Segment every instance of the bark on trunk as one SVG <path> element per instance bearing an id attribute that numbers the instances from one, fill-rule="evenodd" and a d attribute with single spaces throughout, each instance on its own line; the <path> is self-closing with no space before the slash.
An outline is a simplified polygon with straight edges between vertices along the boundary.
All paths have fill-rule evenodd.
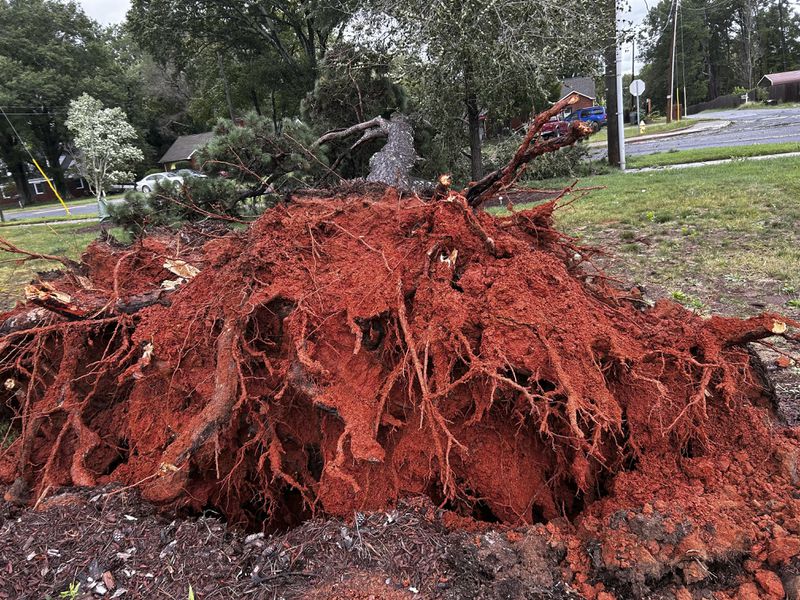
<path id="1" fill-rule="evenodd" d="M 358 133 L 363 133 L 358 141 L 351 146 L 351 150 L 368 140 L 384 137 L 388 138 L 386 145 L 370 158 L 370 172 L 366 180 L 373 182 L 379 182 L 402 189 L 411 189 L 411 179 L 410 174 L 417 159 L 417 155 L 414 148 L 413 126 L 407 117 L 401 114 L 395 114 L 388 120 L 380 116 L 345 129 L 330 131 L 316 141 L 315 146 L 322 145 L 336 139 L 342 139 Z"/>
<path id="2" fill-rule="evenodd" d="M 471 171 L 471 179 L 476 182 L 483 177 L 481 141 L 480 132 L 480 111 L 477 96 L 474 89 L 473 75 L 471 62 L 468 58 L 465 63 L 464 74 L 464 88 L 470 147 Z"/>
<path id="3" fill-rule="evenodd" d="M 13 180 L 15 184 L 20 203 L 22 206 L 26 206 L 30 204 L 32 200 L 29 187 L 27 171 L 26 171 L 24 162 L 16 161 L 8 166 L 11 171 Z"/>
<path id="4" fill-rule="evenodd" d="M 251 96 L 256 114 L 262 117 L 262 112 L 257 92 L 255 88 L 251 88 Z"/>
<path id="5" fill-rule="evenodd" d="M 477 98 L 473 95 L 467 99 L 467 115 L 469 132 L 471 167 L 471 177 L 473 181 L 477 181 L 481 179 L 483 175 L 482 162 L 482 153 L 480 133 L 480 114 L 477 102 Z"/>

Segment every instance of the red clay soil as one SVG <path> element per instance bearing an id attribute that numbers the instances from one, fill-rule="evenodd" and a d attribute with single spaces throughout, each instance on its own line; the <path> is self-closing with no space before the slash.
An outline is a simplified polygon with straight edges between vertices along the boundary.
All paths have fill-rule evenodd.
<path id="1" fill-rule="evenodd" d="M 667 300 L 650 307 L 591 268 L 592 252 L 552 229 L 553 202 L 503 218 L 473 212 L 458 193 L 439 203 L 401 196 L 392 189 L 355 187 L 324 197 L 303 197 L 269 211 L 246 231 L 217 236 L 195 232 L 155 235 L 127 247 L 95 241 L 77 268 L 28 288 L 29 301 L 0 317 L 0 415 L 13 423 L 0 455 L 0 482 L 9 484 L 8 500 L 36 502 L 61 486 L 99 486 L 113 481 L 139 488 L 144 499 L 170 510 L 216 508 L 232 522 L 269 530 L 299 523 L 313 514 L 341 516 L 394 506 L 400 498 L 421 495 L 465 518 L 516 525 L 546 524 L 567 546 L 562 576 L 587 598 L 608 598 L 610 580 L 624 597 L 640 596 L 666 577 L 679 577 L 688 586 L 706 585 L 714 565 L 739 561 L 740 577 L 720 580 L 732 594 L 744 583 L 775 595 L 762 571 L 783 572 L 800 552 L 800 477 L 797 465 L 800 432 L 781 427 L 747 344 L 797 326 L 774 314 L 747 319 L 702 318 Z M 161 282 L 176 279 L 175 268 L 187 278 L 170 291 Z M 195 276 L 180 260 L 200 270 Z"/>

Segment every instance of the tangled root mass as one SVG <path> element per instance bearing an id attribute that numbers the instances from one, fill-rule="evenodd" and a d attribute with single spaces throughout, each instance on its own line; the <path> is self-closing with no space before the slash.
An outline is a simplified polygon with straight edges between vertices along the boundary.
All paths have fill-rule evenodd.
<path id="1" fill-rule="evenodd" d="M 59 485 L 96 486 L 110 481 L 139 486 L 146 500 L 171 507 L 216 508 L 232 520 L 274 528 L 297 522 L 316 512 L 337 515 L 390 506 L 400 497 L 422 494 L 462 515 L 511 523 L 533 523 L 574 516 L 614 490 L 617 478 L 713 451 L 753 419 L 750 412 L 771 410 L 745 344 L 786 330 L 785 320 L 771 314 L 750 319 L 702 318 L 667 300 L 649 307 L 590 268 L 592 253 L 552 228 L 553 202 L 505 217 L 473 212 L 458 193 L 436 203 L 382 189 L 344 191 L 334 198 L 303 197 L 269 211 L 244 232 L 155 234 L 125 248 L 103 240 L 91 245 L 78 266 L 28 287 L 28 300 L 0 318 L 0 416 L 12 422 L 0 455 L 0 482 L 14 483 L 12 494 L 34 500 Z"/>

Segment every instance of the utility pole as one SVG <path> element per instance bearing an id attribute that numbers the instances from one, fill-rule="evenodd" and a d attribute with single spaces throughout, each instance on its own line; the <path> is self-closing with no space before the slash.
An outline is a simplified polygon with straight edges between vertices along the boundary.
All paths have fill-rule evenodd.
<path id="1" fill-rule="evenodd" d="M 605 85 L 607 124 L 607 152 L 609 165 L 624 167 L 624 142 L 621 104 L 622 100 L 621 91 L 621 59 L 618 50 L 616 0 L 606 0 L 606 26 L 609 33 L 605 43 L 604 56 L 606 70 L 604 79 Z M 618 82 L 618 72 L 620 77 Z"/>
<path id="2" fill-rule="evenodd" d="M 624 126 L 623 89 L 623 73 L 621 43 L 621 20 L 615 9 L 615 63 L 617 127 L 619 142 L 619 164 L 620 170 L 624 172 L 626 168 L 626 154 L 625 149 Z"/>
<path id="3" fill-rule="evenodd" d="M 781 48 L 782 68 L 785 72 L 787 68 L 786 57 L 786 38 L 784 25 L 784 21 L 783 0 L 778 0 L 779 20 L 779 24 L 781 40 Z"/>
<path id="4" fill-rule="evenodd" d="M 669 76 L 669 84 L 667 98 L 667 114 L 666 119 L 669 124 L 672 120 L 673 108 L 675 68 L 677 34 L 677 13 L 680 0 L 675 0 L 674 4 L 673 23 L 673 35 Z"/>
<path id="5" fill-rule="evenodd" d="M 632 50 L 632 54 L 631 67 L 632 65 L 631 74 L 631 82 L 635 80 L 636 76 L 635 75 L 635 36 L 631 38 Z M 634 104 L 634 99 L 632 96 L 631 101 L 631 110 L 633 110 Z M 638 107 L 637 112 L 638 114 Z"/>

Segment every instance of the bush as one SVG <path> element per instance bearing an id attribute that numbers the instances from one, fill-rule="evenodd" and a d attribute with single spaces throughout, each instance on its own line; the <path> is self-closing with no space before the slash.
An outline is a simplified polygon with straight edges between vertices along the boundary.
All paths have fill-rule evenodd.
<path id="1" fill-rule="evenodd" d="M 169 182 L 158 182 L 152 192 L 147 194 L 130 190 L 125 196 L 126 202 L 109 205 L 109 209 L 113 222 L 135 236 L 140 235 L 149 228 L 174 225 L 182 222 L 231 217 L 235 219 L 256 211 L 239 200 L 243 192 L 242 186 L 231 180 L 220 178 L 190 178 L 183 185 L 179 186 Z M 267 205 L 263 199 L 259 199 L 261 210 Z"/>
<path id="2" fill-rule="evenodd" d="M 271 119 L 250 113 L 240 122 L 220 121 L 214 131 L 215 135 L 207 145 L 197 151 L 197 160 L 205 172 L 215 176 L 207 178 L 189 178 L 182 186 L 160 181 L 150 195 L 130 191 L 126 196 L 127 202 L 119 205 L 111 212 L 114 222 L 138 235 L 147 227 L 169 225 L 181 221 L 220 218 L 238 218 L 273 204 L 286 193 L 298 188 L 314 186 L 327 169 L 327 159 L 318 147 L 311 156 L 311 148 L 316 137 L 306 125 L 297 120 L 284 120 L 279 132 L 275 132 Z"/>

